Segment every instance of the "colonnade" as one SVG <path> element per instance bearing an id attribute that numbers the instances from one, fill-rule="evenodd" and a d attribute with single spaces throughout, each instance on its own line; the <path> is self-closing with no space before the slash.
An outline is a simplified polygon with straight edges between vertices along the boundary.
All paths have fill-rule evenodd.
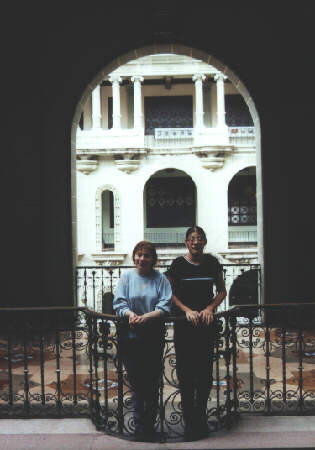
<path id="1" fill-rule="evenodd" d="M 203 83 L 207 76 L 203 73 L 198 73 L 193 75 L 192 79 L 195 84 L 195 128 L 202 129 L 204 125 L 203 92 Z M 142 95 L 141 83 L 144 81 L 144 77 L 140 75 L 135 75 L 130 78 L 133 83 L 134 93 L 134 129 L 141 129 L 143 126 Z M 109 80 L 112 84 L 113 108 L 113 129 L 117 130 L 121 129 L 120 91 L 120 84 L 122 81 L 122 77 L 118 75 L 110 75 Z M 216 83 L 217 93 L 217 127 L 221 127 L 225 126 L 225 113 L 224 90 L 224 81 L 227 77 L 222 74 L 217 74 L 213 76 Z M 100 84 L 92 91 L 92 128 L 97 129 L 101 128 L 101 105 Z"/>

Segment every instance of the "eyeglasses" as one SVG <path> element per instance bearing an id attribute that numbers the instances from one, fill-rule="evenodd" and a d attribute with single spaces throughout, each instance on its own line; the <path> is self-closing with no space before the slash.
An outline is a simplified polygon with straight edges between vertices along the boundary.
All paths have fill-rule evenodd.
<path id="1" fill-rule="evenodd" d="M 201 243 L 205 241 L 205 239 L 200 237 L 196 238 L 187 239 L 188 242 L 192 243 L 196 242 Z"/>

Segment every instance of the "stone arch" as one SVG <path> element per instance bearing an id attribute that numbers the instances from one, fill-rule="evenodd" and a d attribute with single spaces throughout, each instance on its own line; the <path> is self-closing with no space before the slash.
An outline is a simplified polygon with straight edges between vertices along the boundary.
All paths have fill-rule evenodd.
<path id="1" fill-rule="evenodd" d="M 243 171 L 247 169 L 254 169 L 254 174 L 249 174 L 251 178 L 254 175 L 256 181 L 256 166 L 250 165 L 236 171 L 230 179 L 227 185 L 227 199 L 229 211 L 228 218 L 229 227 L 237 227 L 237 231 L 236 233 L 239 237 L 241 243 L 245 238 L 250 243 L 256 242 L 257 238 L 256 235 L 257 231 L 257 203 L 256 199 L 257 191 L 256 184 L 253 189 L 253 180 L 248 178 L 245 180 L 243 176 L 237 176 Z M 247 226 L 245 233 L 243 227 Z"/>
<path id="2" fill-rule="evenodd" d="M 96 251 L 101 252 L 103 251 L 102 244 L 102 193 L 106 191 L 112 191 L 114 199 L 114 250 L 119 252 L 120 248 L 120 198 L 118 190 L 114 185 L 106 184 L 98 187 L 96 191 L 95 202 L 95 208 L 96 218 L 95 222 L 96 226 Z"/>
<path id="3" fill-rule="evenodd" d="M 251 167 L 254 167 L 256 172 L 258 171 L 257 170 L 256 166 L 252 165 L 246 165 L 244 164 L 240 166 L 240 167 L 233 171 L 233 172 L 230 176 L 227 184 L 229 185 L 232 179 L 241 171 Z M 257 172 L 256 174 L 257 177 Z"/>
<path id="4" fill-rule="evenodd" d="M 262 184 L 261 141 L 260 119 L 254 102 L 247 88 L 237 75 L 224 63 L 213 56 L 199 49 L 193 47 L 180 44 L 164 43 L 166 44 L 156 44 L 144 46 L 133 50 L 118 57 L 108 64 L 90 81 L 77 104 L 73 119 L 71 133 L 71 174 L 75 180 L 76 160 L 76 133 L 79 125 L 80 117 L 86 101 L 94 89 L 108 73 L 112 72 L 120 66 L 138 58 L 154 54 L 165 53 L 183 55 L 202 60 L 204 62 L 212 65 L 223 73 L 233 84 L 238 91 L 242 96 L 249 109 L 255 127 L 256 167 L 257 191 L 257 213 L 259 218 L 257 223 L 258 249 L 259 260 L 262 270 L 262 282 L 264 278 L 264 255 L 263 232 L 263 189 Z M 77 201 L 74 188 L 73 202 Z M 76 226 L 75 219 L 73 225 Z M 72 247 L 76 249 L 76 244 Z"/>
<path id="5" fill-rule="evenodd" d="M 147 178 L 143 188 L 144 207 L 143 211 L 145 230 L 145 239 L 151 240 L 158 245 L 171 245 L 182 246 L 184 243 L 186 228 L 196 223 L 197 207 L 197 185 L 191 176 L 184 170 L 168 166 L 165 168 L 151 171 L 151 176 Z M 160 189 L 165 192 L 159 194 Z M 165 183 L 161 182 L 165 177 Z M 151 188 L 153 191 L 150 195 Z M 160 180 L 157 185 L 157 180 Z"/>
<path id="6" fill-rule="evenodd" d="M 203 51 L 195 48 L 179 44 L 156 44 L 142 47 L 129 52 L 116 58 L 96 75 L 87 86 L 78 103 L 74 115 L 72 129 L 72 143 L 75 150 L 75 137 L 82 110 L 87 99 L 94 89 L 108 73 L 112 72 L 120 66 L 138 58 L 154 54 L 165 53 L 183 55 L 202 60 L 202 61 L 215 67 L 228 77 L 243 97 L 249 109 L 254 123 L 256 134 L 256 141 L 260 143 L 260 123 L 258 114 L 253 100 L 249 92 L 246 87 L 238 77 L 229 67 L 219 60 Z M 259 152 L 260 155 L 260 147 Z"/>
<path id="7" fill-rule="evenodd" d="M 163 171 L 168 169 L 172 169 L 180 171 L 184 173 L 191 178 L 195 185 L 197 184 L 193 174 L 192 175 L 191 171 L 187 170 L 187 168 L 183 169 L 171 166 L 169 162 L 165 161 L 157 168 L 158 167 L 155 167 L 149 170 L 148 171 L 144 180 L 143 187 L 141 188 L 144 188 L 149 179 L 158 172 Z"/>

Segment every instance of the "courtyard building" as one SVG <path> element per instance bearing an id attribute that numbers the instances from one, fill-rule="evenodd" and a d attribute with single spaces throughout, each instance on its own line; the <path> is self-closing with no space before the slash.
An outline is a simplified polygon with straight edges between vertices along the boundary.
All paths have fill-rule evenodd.
<path id="1" fill-rule="evenodd" d="M 127 62 L 104 76 L 102 82 L 93 89 L 84 106 L 76 138 L 78 253 L 78 266 L 119 266 L 132 264 L 131 254 L 134 246 L 138 241 L 145 239 L 155 243 L 158 250 L 158 265 L 167 267 L 175 257 L 185 253 L 185 229 L 195 224 L 202 226 L 208 237 L 207 251 L 216 254 L 224 264 L 253 264 L 258 262 L 256 189 L 256 141 L 253 120 L 243 97 L 226 75 L 213 66 L 202 61 L 185 55 L 161 53 L 143 57 Z"/>

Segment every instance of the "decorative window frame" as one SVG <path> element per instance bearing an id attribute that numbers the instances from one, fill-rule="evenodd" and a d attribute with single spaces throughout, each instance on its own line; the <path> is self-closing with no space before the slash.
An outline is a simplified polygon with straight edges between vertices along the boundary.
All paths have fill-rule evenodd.
<path id="1" fill-rule="evenodd" d="M 119 193 L 116 187 L 110 184 L 106 184 L 99 187 L 96 192 L 95 206 L 96 216 L 96 251 L 102 253 L 107 253 L 103 248 L 102 241 L 102 196 L 103 192 L 108 191 L 113 191 L 114 222 L 114 251 L 116 252 L 120 251 L 121 238 L 120 227 L 120 198 Z"/>

